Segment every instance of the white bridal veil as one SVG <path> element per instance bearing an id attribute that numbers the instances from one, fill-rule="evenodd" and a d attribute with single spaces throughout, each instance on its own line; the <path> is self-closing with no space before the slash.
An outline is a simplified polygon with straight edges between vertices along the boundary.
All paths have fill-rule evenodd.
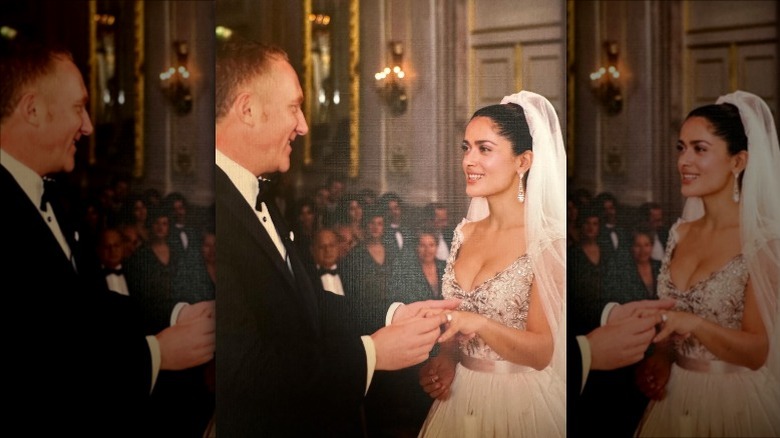
<path id="1" fill-rule="evenodd" d="M 515 103 L 523 108 L 532 139 L 533 162 L 528 174 L 525 204 L 525 222 L 527 247 L 545 314 L 553 335 L 554 345 L 553 359 L 550 366 L 565 382 L 566 374 L 565 341 L 566 327 L 566 155 L 560 126 L 554 106 L 543 96 L 527 91 L 521 92 L 502 98 L 501 104 Z M 488 216 L 489 210 L 485 198 L 474 197 L 471 202 L 467 216 L 471 220 L 478 220 Z"/>
<path id="2" fill-rule="evenodd" d="M 720 97 L 716 103 L 730 103 L 738 108 L 748 141 L 748 162 L 744 173 L 739 207 L 742 245 L 742 251 L 747 263 L 749 276 L 769 339 L 769 353 L 766 365 L 776 377 L 780 377 L 780 332 L 778 296 L 780 292 L 780 194 L 780 150 L 777 133 L 772 114 L 765 102 L 757 96 L 743 91 L 737 91 Z M 693 220 L 704 215 L 704 207 L 700 198 L 687 198 L 682 219 Z"/>

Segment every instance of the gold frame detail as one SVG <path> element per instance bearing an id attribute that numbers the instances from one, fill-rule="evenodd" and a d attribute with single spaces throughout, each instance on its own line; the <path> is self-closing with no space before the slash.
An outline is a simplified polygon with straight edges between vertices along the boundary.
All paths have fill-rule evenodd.
<path id="1" fill-rule="evenodd" d="M 359 177 L 360 161 L 360 40 L 359 32 L 360 26 L 360 19 L 359 0 L 349 0 L 349 46 L 348 50 L 349 56 L 348 66 L 350 97 L 349 105 L 350 123 L 349 127 L 350 135 L 348 173 L 349 178 L 355 178 Z M 303 88 L 304 92 L 304 113 L 308 121 L 312 121 L 313 68 L 310 55 L 312 32 L 309 16 L 312 12 L 312 0 L 303 0 L 303 58 L 302 62 L 304 82 Z M 308 167 L 313 164 L 311 138 L 310 136 L 304 136 L 303 164 Z"/>
<path id="2" fill-rule="evenodd" d="M 144 71 L 144 34 L 145 30 L 144 21 L 144 0 L 133 0 L 133 46 L 134 62 L 133 66 L 134 84 L 134 161 L 131 175 L 135 178 L 142 178 L 144 171 L 144 92 L 145 88 Z M 97 23 L 93 18 L 97 13 L 97 0 L 89 0 L 89 62 L 90 74 L 89 81 L 90 113 L 93 117 L 97 114 L 98 104 L 98 71 L 96 50 L 97 32 Z M 90 135 L 89 140 L 88 161 L 89 165 L 97 165 L 96 150 L 96 135 Z"/>
<path id="3" fill-rule="evenodd" d="M 144 175 L 144 161 L 145 157 L 144 140 L 144 109 L 145 101 L 144 97 L 145 85 L 144 69 L 145 57 L 144 47 L 145 39 L 145 24 L 144 17 L 145 9 L 143 0 L 135 0 L 134 5 L 134 88 L 135 97 L 134 118 L 134 156 L 133 177 L 140 178 Z"/>

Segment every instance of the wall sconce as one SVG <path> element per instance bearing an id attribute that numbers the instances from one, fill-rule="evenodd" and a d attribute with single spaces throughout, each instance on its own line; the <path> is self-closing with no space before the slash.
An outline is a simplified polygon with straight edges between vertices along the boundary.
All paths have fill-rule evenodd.
<path id="1" fill-rule="evenodd" d="M 165 71 L 160 74 L 161 87 L 164 93 L 175 107 L 177 113 L 182 114 L 187 114 L 192 110 L 193 100 L 189 84 L 190 73 L 187 67 L 188 49 L 187 41 L 176 41 L 173 43 L 177 59 L 176 64 L 170 67 Z"/>
<path id="2" fill-rule="evenodd" d="M 402 67 L 403 63 L 403 43 L 395 41 L 389 43 L 391 59 L 392 62 L 381 71 L 375 74 L 377 91 L 388 107 L 393 115 L 401 115 L 407 110 L 408 98 L 403 82 L 405 75 Z"/>
<path id="3" fill-rule="evenodd" d="M 590 73 L 592 92 L 605 108 L 608 114 L 617 114 L 621 112 L 623 103 L 623 98 L 620 83 L 620 73 L 618 69 L 619 48 L 617 42 L 611 41 L 605 41 L 603 45 L 607 60 L 606 67 L 602 66 L 597 71 Z"/>

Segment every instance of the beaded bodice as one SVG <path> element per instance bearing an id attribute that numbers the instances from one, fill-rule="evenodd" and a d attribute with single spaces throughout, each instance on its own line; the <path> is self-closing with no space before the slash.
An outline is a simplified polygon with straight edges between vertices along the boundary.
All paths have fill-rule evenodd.
<path id="1" fill-rule="evenodd" d="M 468 221 L 464 219 L 455 229 L 450 253 L 443 276 L 443 297 L 448 298 L 457 298 L 462 300 L 458 310 L 478 313 L 512 328 L 524 330 L 526 326 L 529 304 L 529 299 L 533 275 L 530 259 L 527 254 L 519 257 L 503 270 L 479 285 L 471 291 L 464 291 L 457 282 L 454 271 L 454 265 L 460 247 L 463 241 L 462 227 Z M 483 359 L 502 360 L 478 335 L 471 339 L 459 341 L 461 354 Z"/>
<path id="2" fill-rule="evenodd" d="M 669 239 L 658 278 L 658 292 L 659 298 L 672 298 L 677 300 L 674 310 L 689 312 L 727 328 L 740 329 L 744 309 L 745 289 L 748 278 L 748 271 L 744 258 L 741 254 L 734 257 L 718 270 L 714 271 L 708 276 L 690 286 L 688 290 L 682 291 L 677 288 L 671 278 L 669 266 L 672 255 L 678 239 L 677 230 L 678 222 L 670 231 Z M 685 339 L 675 339 L 675 349 L 678 355 L 707 360 L 717 360 L 716 356 L 712 353 L 693 336 L 689 336 Z"/>

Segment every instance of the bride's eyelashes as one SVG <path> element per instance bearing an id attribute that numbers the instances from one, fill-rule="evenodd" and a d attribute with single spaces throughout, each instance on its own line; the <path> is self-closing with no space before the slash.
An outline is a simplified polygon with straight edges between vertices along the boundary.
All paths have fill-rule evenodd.
<path id="1" fill-rule="evenodd" d="M 480 152 L 482 153 L 486 153 L 491 151 L 492 149 L 489 147 L 483 144 L 479 144 L 478 147 Z M 468 143 L 464 142 L 460 146 L 461 151 L 465 154 L 466 153 L 471 149 L 471 147 Z"/>

